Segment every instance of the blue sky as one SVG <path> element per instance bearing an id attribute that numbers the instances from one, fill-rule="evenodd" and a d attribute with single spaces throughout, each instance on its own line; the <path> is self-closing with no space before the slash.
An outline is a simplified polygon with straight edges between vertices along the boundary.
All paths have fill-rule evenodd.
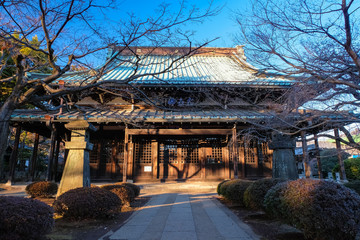
<path id="1" fill-rule="evenodd" d="M 239 30 L 239 28 L 235 21 L 233 16 L 235 11 L 245 11 L 250 5 L 250 0 L 214 0 L 214 6 L 223 6 L 222 11 L 216 16 L 205 19 L 203 23 L 195 23 L 187 26 L 191 29 L 196 31 L 195 40 L 201 42 L 205 40 L 210 40 L 220 36 L 220 39 L 210 44 L 210 46 L 219 47 L 232 47 L 242 43 L 237 43 L 233 40 L 234 36 Z M 123 0 L 119 8 L 121 11 L 121 15 L 127 12 L 132 12 L 139 17 L 145 18 L 154 14 L 154 12 L 159 5 L 164 2 L 172 4 L 174 6 L 179 6 L 176 4 L 179 0 L 169 0 L 165 1 L 161 0 Z M 203 9 L 209 5 L 209 0 L 188 0 L 187 5 L 196 5 L 198 8 Z M 117 12 L 113 14 L 119 16 Z"/>

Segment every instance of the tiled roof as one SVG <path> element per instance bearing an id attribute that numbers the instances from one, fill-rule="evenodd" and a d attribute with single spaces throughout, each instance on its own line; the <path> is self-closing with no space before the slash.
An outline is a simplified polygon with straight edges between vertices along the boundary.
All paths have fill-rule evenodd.
<path id="1" fill-rule="evenodd" d="M 141 109 L 132 110 L 130 109 L 124 110 L 125 109 L 113 110 L 100 110 L 90 109 L 82 112 L 76 111 L 65 112 L 61 114 L 57 112 L 46 112 L 39 110 L 15 110 L 11 117 L 11 121 L 41 122 L 46 121 L 46 115 L 53 117 L 53 122 L 67 122 L 79 119 L 85 117 L 86 120 L 90 122 L 148 122 L 152 123 L 159 122 L 231 122 L 243 121 L 251 119 L 262 119 L 271 117 L 270 114 L 255 112 L 257 111 L 237 110 L 230 109 L 214 110 L 186 111 L 179 112 L 175 111 L 145 110 Z"/>
<path id="2" fill-rule="evenodd" d="M 258 77 L 254 75 L 253 71 L 247 69 L 246 65 L 248 65 L 245 60 L 241 59 L 235 54 L 229 55 L 193 55 L 173 64 L 169 71 L 154 76 L 149 74 L 162 72 L 172 64 L 174 59 L 180 56 L 152 55 L 145 55 L 139 56 L 141 60 L 137 62 L 138 59 L 134 56 L 121 56 L 108 67 L 110 70 L 101 77 L 100 81 L 123 81 L 134 75 L 141 75 L 141 77 L 137 78 L 130 83 L 143 86 L 176 85 L 193 86 L 200 85 L 204 86 L 217 85 L 228 85 L 263 86 L 291 86 L 294 81 L 279 78 L 265 77 Z M 66 84 L 82 84 L 90 82 L 94 78 L 86 72 L 81 73 L 69 73 L 57 80 L 64 80 Z M 138 66 L 136 73 L 134 69 Z"/>

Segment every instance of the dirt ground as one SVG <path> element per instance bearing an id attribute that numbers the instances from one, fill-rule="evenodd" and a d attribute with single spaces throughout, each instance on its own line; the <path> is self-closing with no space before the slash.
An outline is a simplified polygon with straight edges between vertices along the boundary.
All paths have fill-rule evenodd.
<path id="1" fill-rule="evenodd" d="M 99 238 L 111 230 L 115 231 L 121 227 L 124 223 L 131 215 L 135 211 L 145 205 L 150 198 L 148 197 L 137 197 L 133 203 L 132 201 L 131 207 L 124 206 L 119 214 L 114 219 L 104 220 L 93 220 L 71 221 L 60 218 L 55 220 L 55 226 L 53 230 L 47 237 L 50 240 L 94 240 Z M 38 199 L 50 205 L 53 203 L 54 199 L 49 198 L 47 199 Z"/>
<path id="2" fill-rule="evenodd" d="M 254 232 L 261 237 L 262 240 L 305 240 L 303 233 L 295 228 L 276 220 L 269 218 L 265 213 L 261 211 L 257 211 L 249 210 L 237 205 L 235 205 L 225 199 L 221 197 L 217 197 L 218 200 L 225 205 L 236 215 L 243 221 L 247 224 L 250 225 Z"/>

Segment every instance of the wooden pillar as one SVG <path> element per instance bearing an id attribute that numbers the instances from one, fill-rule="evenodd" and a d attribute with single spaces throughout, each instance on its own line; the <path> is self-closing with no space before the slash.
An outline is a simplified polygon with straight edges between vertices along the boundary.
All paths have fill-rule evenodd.
<path id="1" fill-rule="evenodd" d="M 132 142 L 132 138 L 130 135 L 130 141 L 128 143 L 128 149 L 127 166 L 127 177 L 133 180 L 134 180 L 134 174 L 133 176 L 134 168 L 134 143 Z"/>
<path id="2" fill-rule="evenodd" d="M 338 128 L 335 128 L 334 130 L 334 134 L 336 139 L 336 143 L 337 155 L 340 168 L 340 179 L 342 180 L 346 180 L 345 168 L 344 167 L 344 162 L 342 158 L 341 151 L 341 145 L 339 139 L 339 132 Z"/>
<path id="3" fill-rule="evenodd" d="M 323 179 L 322 171 L 322 167 L 320 155 L 320 150 L 318 140 L 317 134 L 314 134 L 314 140 L 316 151 L 316 156 L 318 167 L 318 171 L 319 179 Z"/>
<path id="4" fill-rule="evenodd" d="M 58 181 L 57 176 L 58 162 L 60 147 L 61 140 L 58 136 L 57 138 L 55 147 L 54 166 L 53 175 L 52 180 L 57 181 Z"/>
<path id="5" fill-rule="evenodd" d="M 35 176 L 35 172 L 37 161 L 38 152 L 39 138 L 39 134 L 37 133 L 35 133 L 34 143 L 33 150 L 31 158 L 30 169 L 30 173 L 31 181 L 34 181 Z"/>
<path id="6" fill-rule="evenodd" d="M 151 143 L 152 164 L 152 167 L 153 179 L 157 179 L 159 175 L 158 172 L 158 142 L 156 141 Z"/>
<path id="7" fill-rule="evenodd" d="M 225 171 L 224 178 L 226 179 L 230 179 L 231 176 L 230 171 L 230 162 L 229 164 L 230 159 L 229 154 L 229 148 L 227 147 L 223 147 L 224 153 L 225 166 Z"/>
<path id="8" fill-rule="evenodd" d="M 234 178 L 237 179 L 238 179 L 238 146 L 237 135 L 236 126 L 235 124 L 232 130 L 233 148 L 232 147 L 233 153 L 233 158 L 234 174 Z"/>
<path id="9" fill-rule="evenodd" d="M 7 184 L 8 185 L 12 185 L 10 184 L 14 183 L 15 175 L 15 171 L 18 158 L 18 149 L 20 138 L 21 130 L 21 126 L 17 126 L 16 129 L 15 137 L 14 146 L 11 153 L 9 162 L 10 164 L 10 169 L 9 178 Z"/>
<path id="10" fill-rule="evenodd" d="M 207 153 L 206 155 L 207 151 L 207 148 L 205 147 L 203 147 L 199 149 L 200 158 L 201 170 L 201 179 L 203 179 L 204 180 L 206 176 L 205 167 L 206 169 L 206 161 L 207 155 L 206 157 Z"/>
<path id="11" fill-rule="evenodd" d="M 306 178 L 310 178 L 311 176 L 311 169 L 310 167 L 308 154 L 307 143 L 306 138 L 305 131 L 301 131 L 302 144 L 303 156 L 303 160 L 305 168 L 305 174 Z"/>
<path id="12" fill-rule="evenodd" d="M 246 176 L 246 170 L 245 153 L 245 142 L 243 138 L 242 143 L 239 149 L 239 160 L 241 164 L 242 178 L 245 178 Z"/>
<path id="13" fill-rule="evenodd" d="M 123 180 L 121 181 L 126 182 L 127 180 L 127 175 L 128 159 L 128 127 L 126 127 L 125 130 L 124 147 L 124 153 L 123 170 Z"/>
<path id="14" fill-rule="evenodd" d="M 51 131 L 50 144 L 50 148 L 48 157 L 48 161 L 47 172 L 46 181 L 50 181 L 53 180 L 53 170 L 54 152 L 55 145 L 56 133 L 56 129 L 54 125 L 55 124 L 52 124 Z"/>

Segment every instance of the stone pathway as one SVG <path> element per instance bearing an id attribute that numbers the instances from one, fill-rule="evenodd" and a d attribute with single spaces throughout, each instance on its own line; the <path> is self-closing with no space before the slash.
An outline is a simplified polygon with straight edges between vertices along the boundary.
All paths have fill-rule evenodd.
<path id="1" fill-rule="evenodd" d="M 251 229 L 250 227 L 241 221 L 227 208 L 215 199 L 213 193 L 206 193 L 202 194 L 192 193 L 165 193 L 154 195 L 144 208 L 134 213 L 131 217 L 121 228 L 114 232 L 111 231 L 98 240 L 134 240 L 138 239 L 145 240 L 209 240 L 213 239 L 220 240 L 251 240 L 260 239 Z"/>

